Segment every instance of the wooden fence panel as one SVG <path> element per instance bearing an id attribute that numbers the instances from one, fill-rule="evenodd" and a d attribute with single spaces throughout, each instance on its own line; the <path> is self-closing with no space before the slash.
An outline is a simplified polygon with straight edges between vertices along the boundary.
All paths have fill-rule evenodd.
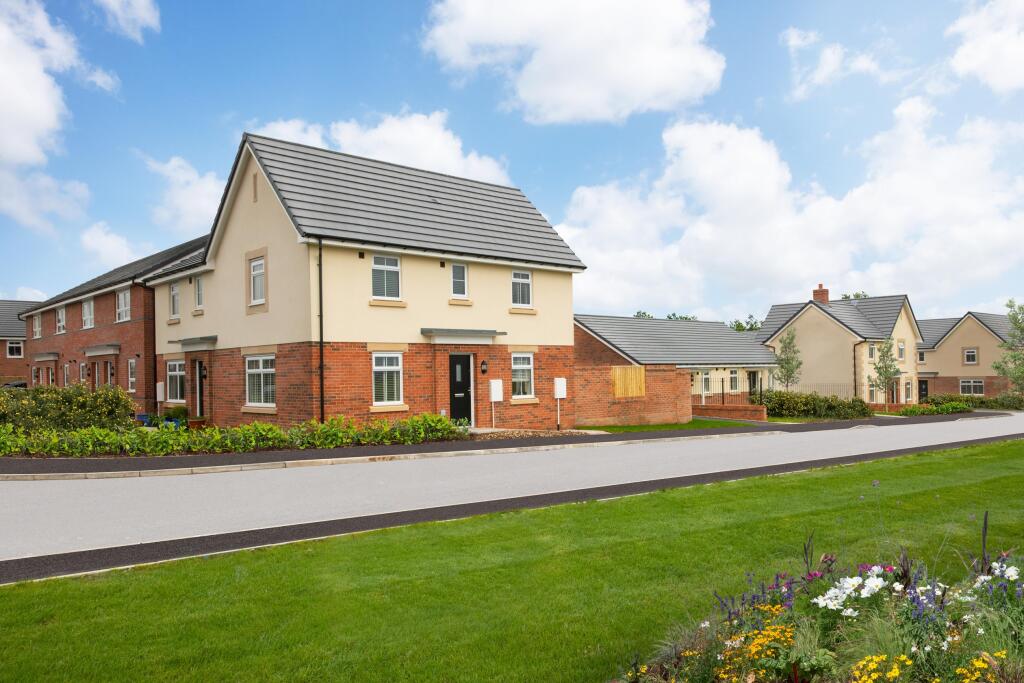
<path id="1" fill-rule="evenodd" d="M 611 373 L 613 393 L 615 399 L 625 398 L 646 397 L 645 378 L 645 366 L 631 365 L 629 366 L 611 366 Z"/>

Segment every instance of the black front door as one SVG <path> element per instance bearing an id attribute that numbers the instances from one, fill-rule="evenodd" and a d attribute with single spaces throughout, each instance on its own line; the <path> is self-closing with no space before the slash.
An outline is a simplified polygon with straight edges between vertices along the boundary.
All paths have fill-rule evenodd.
<path id="1" fill-rule="evenodd" d="M 450 416 L 452 420 L 464 419 L 471 422 L 472 415 L 471 374 L 472 368 L 470 355 L 464 354 L 451 354 L 449 365 L 450 395 Z"/>
<path id="2" fill-rule="evenodd" d="M 928 397 L 928 387 L 929 383 L 928 380 L 920 379 L 918 381 L 918 398 L 919 402 Z"/>

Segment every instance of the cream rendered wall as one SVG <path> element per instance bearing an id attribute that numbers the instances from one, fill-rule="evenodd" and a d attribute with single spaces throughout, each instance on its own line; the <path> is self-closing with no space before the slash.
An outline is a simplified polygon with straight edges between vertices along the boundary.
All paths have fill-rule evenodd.
<path id="1" fill-rule="evenodd" d="M 743 367 L 714 367 L 712 368 L 695 368 L 691 370 L 693 393 L 702 393 L 702 383 L 704 375 L 709 375 L 711 379 L 711 393 L 720 393 L 723 379 L 724 380 L 726 393 L 736 393 L 748 391 L 747 371 L 753 371 L 758 373 L 760 382 L 765 390 L 769 390 L 769 374 L 773 369 L 758 367 L 747 368 Z M 734 391 L 730 390 L 730 371 L 734 369 L 738 370 L 738 389 Z"/>
<path id="2" fill-rule="evenodd" d="M 451 263 L 463 263 L 455 259 L 389 253 L 385 250 L 362 249 L 365 258 L 359 259 L 359 250 L 324 244 L 324 333 L 326 341 L 350 342 L 421 343 L 429 341 L 420 334 L 421 328 L 490 329 L 508 333 L 493 340 L 499 344 L 526 345 L 573 345 L 572 273 L 482 263 L 468 262 L 467 293 L 472 306 L 451 304 Z M 372 305 L 371 272 L 374 254 L 399 255 L 401 260 L 401 307 Z M 512 270 L 531 270 L 533 278 L 533 315 L 511 314 Z M 309 258 L 312 324 L 316 325 L 317 289 L 316 248 L 313 244 Z M 317 339 L 317 331 L 311 327 L 311 338 Z"/>
<path id="3" fill-rule="evenodd" d="M 936 372 L 941 376 L 962 377 L 974 377 L 993 376 L 997 374 L 992 367 L 992 362 L 1001 358 L 1004 352 L 999 347 L 1000 342 L 991 332 L 972 317 L 968 317 L 957 326 L 934 351 L 928 351 L 925 356 L 926 362 L 917 366 L 920 372 Z M 978 348 L 978 365 L 964 365 L 962 359 L 962 351 L 963 347 Z"/>
<path id="4" fill-rule="evenodd" d="M 900 380 L 900 402 L 917 403 L 917 335 L 909 307 L 905 304 L 892 330 L 893 354 L 902 373 Z M 869 359 L 869 344 L 874 342 L 877 353 L 880 341 L 862 343 L 857 350 L 858 366 L 858 394 L 866 401 L 870 400 L 870 391 L 869 378 L 874 375 L 874 360 Z M 905 358 L 901 361 L 898 357 L 898 344 L 901 340 L 905 343 Z M 905 385 L 908 380 L 911 384 L 911 396 L 908 402 L 905 395 Z M 883 398 L 876 393 L 876 402 L 883 402 Z"/>
<path id="5" fill-rule="evenodd" d="M 853 351 L 858 338 L 818 308 L 812 306 L 807 308 L 795 319 L 777 333 L 770 346 L 778 354 L 780 337 L 791 329 L 796 331 L 796 342 L 802 362 L 800 382 L 790 389 L 812 391 L 816 389 L 816 385 L 835 384 L 849 385 L 851 392 L 854 381 L 853 371 L 854 358 Z M 777 388 L 783 388 L 777 383 Z"/>
<path id="6" fill-rule="evenodd" d="M 220 242 L 213 256 L 214 269 L 203 274 L 205 302 L 202 315 L 193 315 L 194 290 L 187 277 L 181 280 L 181 323 L 169 324 L 169 282 L 155 286 L 156 348 L 158 354 L 179 352 L 182 348 L 169 340 L 217 335 L 217 349 L 314 340 L 310 332 L 312 327 L 309 280 L 309 248 L 297 241 L 297 234 L 265 177 L 258 169 L 247 151 L 239 164 L 237 192 L 228 208 Z M 245 253 L 266 248 L 267 311 L 250 315 L 247 297 L 248 264 Z M 255 202 L 253 191 L 255 171 Z"/>

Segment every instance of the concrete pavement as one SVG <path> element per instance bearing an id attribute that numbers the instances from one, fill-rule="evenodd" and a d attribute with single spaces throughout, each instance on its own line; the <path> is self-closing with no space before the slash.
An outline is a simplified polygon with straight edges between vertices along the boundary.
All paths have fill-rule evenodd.
<path id="1" fill-rule="evenodd" d="M 788 469 L 861 454 L 927 447 L 954 442 L 1024 434 L 1024 413 L 941 423 L 841 429 L 795 433 L 734 435 L 721 438 L 619 445 L 587 445 L 555 450 L 287 469 L 245 471 L 197 476 L 177 476 L 92 480 L 0 482 L 0 560 L 6 560 L 236 532 L 518 498 L 762 467 L 783 466 Z"/>

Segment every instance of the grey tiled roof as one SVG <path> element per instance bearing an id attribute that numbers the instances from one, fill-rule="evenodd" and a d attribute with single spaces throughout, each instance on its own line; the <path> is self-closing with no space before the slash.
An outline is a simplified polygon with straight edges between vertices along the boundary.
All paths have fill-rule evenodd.
<path id="1" fill-rule="evenodd" d="M 25 322 L 19 319 L 18 315 L 28 309 L 36 305 L 39 302 L 18 300 L 0 300 L 0 338 L 23 338 L 26 334 L 26 326 Z"/>
<path id="2" fill-rule="evenodd" d="M 209 236 L 203 236 L 175 246 L 111 270 L 86 282 L 63 292 L 45 301 L 37 303 L 22 313 L 27 313 L 56 304 L 62 301 L 85 295 L 109 287 L 128 282 L 146 275 L 152 271 L 179 259 L 183 256 L 202 249 Z"/>
<path id="3" fill-rule="evenodd" d="M 201 265 L 204 261 L 204 251 L 201 244 L 200 249 L 168 264 L 159 270 L 153 271 L 147 275 L 147 282 L 172 273 L 186 270 L 195 266 Z"/>
<path id="4" fill-rule="evenodd" d="M 977 312 L 969 312 L 1005 342 L 1009 340 L 1011 328 L 1008 315 L 1002 314 L 997 314 Z"/>
<path id="5" fill-rule="evenodd" d="M 983 325 L 1003 341 L 1008 341 L 1010 330 L 1010 324 L 1008 315 L 977 312 L 969 312 L 959 318 L 950 318 L 930 319 L 918 321 L 924 338 L 924 345 L 918 348 L 932 349 L 959 323 L 968 316 L 973 316 Z"/>
<path id="6" fill-rule="evenodd" d="M 721 322 L 648 319 L 614 316 L 576 314 L 574 320 L 602 340 L 639 364 L 670 364 L 694 367 L 762 365 L 775 363 L 776 359 L 771 350 L 761 344 L 754 334 L 737 332 Z"/>
<path id="7" fill-rule="evenodd" d="M 760 330 L 758 337 L 761 341 L 767 340 L 795 315 L 809 305 L 815 306 L 830 315 L 859 336 L 866 339 L 882 339 L 890 336 L 904 304 L 908 300 L 906 295 L 892 295 L 859 299 L 837 300 L 824 304 L 812 301 L 799 303 L 773 305 Z"/>
<path id="8" fill-rule="evenodd" d="M 398 165 L 246 133 L 244 141 L 248 143 L 300 233 L 304 235 L 371 245 L 389 246 L 582 269 L 584 265 L 524 194 L 517 189 Z"/>

